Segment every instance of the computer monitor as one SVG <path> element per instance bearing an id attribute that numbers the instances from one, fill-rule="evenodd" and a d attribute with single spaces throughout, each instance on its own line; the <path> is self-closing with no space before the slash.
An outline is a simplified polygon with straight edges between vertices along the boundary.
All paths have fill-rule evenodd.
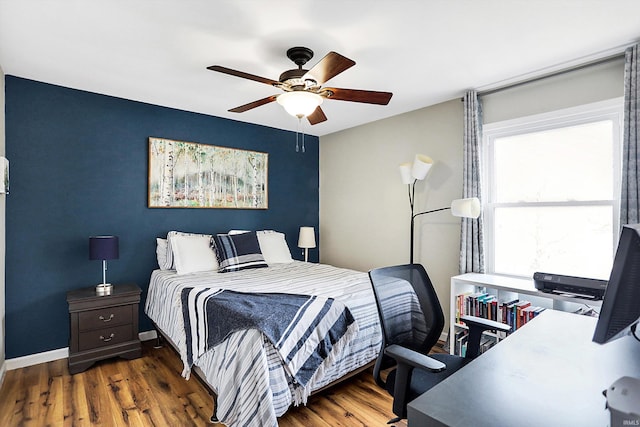
<path id="1" fill-rule="evenodd" d="M 637 325 L 640 321 L 640 224 L 623 226 L 608 284 L 605 293 L 600 314 L 593 338 L 594 342 L 603 344 L 631 333 L 638 339 L 640 331 L 636 332 Z"/>

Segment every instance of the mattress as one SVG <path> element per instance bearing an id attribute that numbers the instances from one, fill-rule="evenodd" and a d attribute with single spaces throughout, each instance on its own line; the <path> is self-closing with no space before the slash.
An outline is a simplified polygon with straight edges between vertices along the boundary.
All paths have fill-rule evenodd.
<path id="1" fill-rule="evenodd" d="M 358 325 L 358 333 L 333 364 L 327 367 L 314 383 L 309 385 L 310 390 L 316 390 L 369 363 L 377 357 L 382 342 L 377 307 L 367 273 L 320 264 L 295 261 L 291 263 L 271 265 L 267 268 L 251 269 L 228 273 L 207 272 L 179 275 L 173 270 L 155 270 L 151 275 L 145 310 L 147 314 L 157 326 L 174 344 L 185 365 L 183 376 L 188 377 L 189 369 L 186 363 L 186 340 L 180 294 L 184 287 L 201 287 L 227 289 L 244 292 L 279 293 L 292 293 L 334 298 L 348 306 Z M 245 330 L 232 333 L 226 340 L 206 353 L 193 364 L 204 374 L 205 379 L 217 394 L 216 416 L 226 425 L 246 425 L 277 426 L 277 417 L 285 413 L 289 405 L 305 403 L 306 395 L 301 398 L 272 344 L 257 330 Z"/>

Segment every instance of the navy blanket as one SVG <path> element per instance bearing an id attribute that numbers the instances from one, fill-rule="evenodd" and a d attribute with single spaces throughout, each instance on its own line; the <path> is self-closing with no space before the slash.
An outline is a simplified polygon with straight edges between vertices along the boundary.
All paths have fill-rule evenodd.
<path id="1" fill-rule="evenodd" d="M 356 335 L 357 325 L 348 308 L 334 299 L 314 296 L 276 293 L 250 293 L 208 288 L 184 288 L 181 295 L 184 321 L 186 333 L 187 358 L 190 369 L 196 359 L 221 342 L 230 334 L 237 331 L 249 329 L 258 329 L 271 342 L 280 355 L 284 364 L 296 383 L 304 388 L 324 364 L 335 359 L 337 353 Z"/>

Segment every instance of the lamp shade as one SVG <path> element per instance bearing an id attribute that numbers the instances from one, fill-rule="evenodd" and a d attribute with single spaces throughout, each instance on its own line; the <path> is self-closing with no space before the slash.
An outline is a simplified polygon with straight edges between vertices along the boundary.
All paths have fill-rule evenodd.
<path id="1" fill-rule="evenodd" d="M 426 176 L 433 164 L 433 160 L 429 157 L 418 153 L 415 157 L 412 168 L 411 173 L 413 177 L 418 180 L 423 180 Z"/>
<path id="2" fill-rule="evenodd" d="M 89 260 L 104 260 L 119 259 L 119 242 L 117 236 L 93 236 L 89 238 Z"/>
<path id="3" fill-rule="evenodd" d="M 457 217 L 474 218 L 478 218 L 481 212 L 480 202 L 478 198 L 472 197 L 474 198 L 468 198 L 453 200 L 451 204 L 451 209 L 452 215 Z"/>
<path id="4" fill-rule="evenodd" d="M 298 246 L 300 248 L 315 248 L 316 246 L 314 227 L 302 226 L 304 227 L 300 227 Z"/>
<path id="5" fill-rule="evenodd" d="M 413 182 L 413 178 L 411 173 L 412 171 L 412 167 L 411 163 L 407 162 L 399 165 L 400 174 L 401 174 L 402 183 L 405 184 L 409 185 Z"/>
<path id="6" fill-rule="evenodd" d="M 293 91 L 280 94 L 277 98 L 277 102 L 284 107 L 288 113 L 299 118 L 308 116 L 313 113 L 318 106 L 323 103 L 323 99 L 320 95 L 310 92 L 301 90 L 299 91 Z"/>

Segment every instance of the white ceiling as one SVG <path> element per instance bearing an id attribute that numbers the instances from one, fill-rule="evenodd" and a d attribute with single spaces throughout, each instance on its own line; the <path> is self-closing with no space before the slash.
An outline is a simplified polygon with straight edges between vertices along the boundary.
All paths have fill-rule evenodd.
<path id="1" fill-rule="evenodd" d="M 640 39 L 640 0 L 361 0 L 181 0 L 0 0 L 0 65 L 6 74 L 108 95 L 295 131 L 298 123 L 275 102 L 238 115 L 226 110 L 279 92 L 275 88 L 259 83 L 206 70 L 207 65 L 220 65 L 277 80 L 282 71 L 296 67 L 284 54 L 289 47 L 302 45 L 315 51 L 310 67 L 332 50 L 356 61 L 356 65 L 328 82 L 329 86 L 394 92 L 388 107 L 331 100 L 322 105 L 328 121 L 311 127 L 305 120 L 302 131 L 319 136 L 449 100 L 462 95 L 467 88 L 486 89 L 514 79 L 609 55 Z"/>

